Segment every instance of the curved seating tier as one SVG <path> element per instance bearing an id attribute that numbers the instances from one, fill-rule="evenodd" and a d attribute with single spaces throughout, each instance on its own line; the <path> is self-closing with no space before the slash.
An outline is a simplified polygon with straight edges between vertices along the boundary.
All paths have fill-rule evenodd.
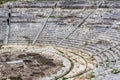
<path id="1" fill-rule="evenodd" d="M 120 10 L 118 5 L 115 6 L 115 4 L 120 4 L 118 3 L 114 3 L 113 2 L 111 6 L 109 0 L 108 2 L 101 4 L 103 5 L 99 8 L 91 15 L 89 17 L 76 31 L 72 33 L 69 37 L 65 38 L 71 31 L 75 29 L 79 22 L 84 19 L 84 17 L 94 9 L 90 9 L 86 7 L 81 8 L 77 9 L 69 8 L 68 10 L 63 4 L 67 4 L 65 3 L 58 3 L 58 7 L 54 9 L 53 13 L 52 14 L 49 18 L 45 27 L 43 29 L 43 26 L 49 14 L 52 11 L 51 7 L 52 7 L 54 3 L 50 3 L 51 5 L 48 4 L 45 6 L 38 6 L 39 3 L 26 3 L 24 4 L 19 2 L 17 3 L 13 3 L 14 5 L 12 9 L 11 17 L 11 21 L 9 37 L 8 44 L 31 44 L 35 38 L 40 29 L 41 29 L 41 34 L 40 32 L 39 36 L 36 41 L 36 44 L 42 44 L 51 45 L 69 48 L 76 49 L 86 53 L 90 55 L 94 58 L 95 58 L 98 63 L 98 66 L 96 70 L 95 68 L 95 75 L 99 76 L 99 72 L 104 73 L 108 72 L 109 74 L 111 69 L 118 68 L 119 70 L 120 62 L 120 15 Z M 67 53 L 64 50 L 62 55 L 68 58 L 70 57 L 70 59 L 74 66 L 71 70 L 71 72 L 67 74 L 66 75 L 65 77 L 69 78 L 73 77 L 77 75 L 78 76 L 86 70 L 87 63 L 86 59 L 83 59 L 80 54 L 76 55 L 71 52 Z M 4 40 L 6 32 L 7 23 L 6 22 L 7 17 L 8 19 L 6 12 L 7 14 L 8 9 L 6 8 L 0 8 L 3 12 L 0 12 L 0 42 L 2 43 Z M 83 60 L 84 64 L 86 64 L 86 66 L 78 63 L 76 63 L 81 61 L 79 60 Z M 108 6 L 108 9 L 104 8 L 106 3 L 106 6 Z M 75 57 L 78 61 L 74 60 Z M 40 4 L 44 5 L 44 2 Z M 89 4 L 93 6 L 93 3 Z M 80 66 L 84 66 L 81 69 Z M 75 71 L 77 67 L 78 71 Z M 74 55 L 74 58 L 69 56 L 73 56 Z M 66 9 L 63 9 L 61 8 L 65 8 Z M 80 70 L 83 69 L 83 71 Z M 63 5 L 62 7 L 60 6 Z M 77 5 L 72 5 L 75 6 Z M 116 8 L 118 9 L 113 9 Z M 61 42 L 60 44 L 58 43 Z"/>

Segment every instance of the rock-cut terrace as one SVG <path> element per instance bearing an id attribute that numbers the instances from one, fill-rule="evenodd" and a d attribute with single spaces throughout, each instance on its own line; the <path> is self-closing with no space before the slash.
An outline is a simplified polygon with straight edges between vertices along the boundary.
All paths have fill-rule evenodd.
<path id="1" fill-rule="evenodd" d="M 31 0 L 27 1 L 23 0 L 19 0 L 21 1 L 9 2 L 0 5 L 0 80 L 120 80 L 120 1 L 109 0 L 101 1 L 91 1 L 87 0 L 75 1 L 35 1 Z"/>

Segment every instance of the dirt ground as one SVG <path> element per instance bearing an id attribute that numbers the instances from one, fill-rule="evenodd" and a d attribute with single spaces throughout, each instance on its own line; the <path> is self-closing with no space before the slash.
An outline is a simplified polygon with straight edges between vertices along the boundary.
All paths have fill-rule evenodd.
<path id="1" fill-rule="evenodd" d="M 21 52 L 23 53 L 19 52 L 3 52 L 5 53 L 0 53 L 0 77 L 2 77 L 2 80 L 6 79 L 17 80 L 33 80 L 38 78 L 47 76 L 52 74 L 59 70 L 61 68 L 60 63 L 59 61 L 54 61 L 56 60 L 51 59 L 39 54 L 40 53 L 31 53 Z"/>

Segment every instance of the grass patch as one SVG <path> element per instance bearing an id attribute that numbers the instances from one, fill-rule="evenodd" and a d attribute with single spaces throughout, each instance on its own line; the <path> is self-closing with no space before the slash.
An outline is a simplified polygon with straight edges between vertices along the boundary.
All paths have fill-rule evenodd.
<path id="1" fill-rule="evenodd" d="M 111 72 L 111 73 L 116 74 L 120 73 L 120 70 L 116 69 L 113 69 Z"/>
<path id="2" fill-rule="evenodd" d="M 109 48 L 110 51 L 112 51 L 112 48 Z"/>
<path id="3" fill-rule="evenodd" d="M 95 78 L 95 76 L 92 72 L 89 76 L 89 79 Z"/>
<path id="4" fill-rule="evenodd" d="M 65 18 L 61 16 L 56 16 L 52 15 L 48 18 Z"/>
<path id="5" fill-rule="evenodd" d="M 3 4 L 10 1 L 18 1 L 16 0 L 0 0 L 0 4 Z"/>
<path id="6" fill-rule="evenodd" d="M 61 67 L 65 67 L 65 66 L 62 62 L 60 65 Z"/>
<path id="7" fill-rule="evenodd" d="M 23 80 L 21 76 L 21 75 L 16 76 L 18 77 L 10 77 L 10 80 Z"/>
<path id="8" fill-rule="evenodd" d="M 62 80 L 68 80 L 68 78 L 64 77 L 63 76 Z"/>
<path id="9" fill-rule="evenodd" d="M 56 18 L 56 16 L 51 16 L 48 18 Z"/>
<path id="10" fill-rule="evenodd" d="M 0 49 L 4 48 L 2 46 L 4 45 L 0 45 Z"/>
<path id="11" fill-rule="evenodd" d="M 60 53 L 64 54 L 64 52 L 58 49 L 57 49 Z"/>
<path id="12" fill-rule="evenodd" d="M 48 60 L 39 60 L 38 63 L 44 65 L 48 65 L 46 64 L 50 61 Z"/>
<path id="13" fill-rule="evenodd" d="M 91 73 L 90 78 L 95 78 L 95 76 L 96 75 L 92 74 Z"/>
<path id="14" fill-rule="evenodd" d="M 7 80 L 7 78 L 3 78 L 0 80 Z"/>
<path id="15" fill-rule="evenodd" d="M 29 45 L 31 43 L 31 39 L 27 36 L 23 36 L 23 38 L 25 38 Z"/>

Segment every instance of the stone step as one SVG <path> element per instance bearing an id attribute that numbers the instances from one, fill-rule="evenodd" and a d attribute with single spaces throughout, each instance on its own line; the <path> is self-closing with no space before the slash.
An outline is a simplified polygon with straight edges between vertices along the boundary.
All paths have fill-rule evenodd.
<path id="1" fill-rule="evenodd" d="M 65 50 L 61 48 L 57 48 L 58 50 L 58 51 L 62 52 L 62 55 L 68 58 L 73 62 L 73 66 L 70 72 L 63 77 L 72 78 L 77 76 L 85 71 L 86 68 L 87 70 L 87 64 L 89 64 L 85 61 L 86 59 L 85 58 L 80 56 L 80 53 L 72 53 L 71 51 L 67 51 L 67 49 L 65 52 Z"/>

